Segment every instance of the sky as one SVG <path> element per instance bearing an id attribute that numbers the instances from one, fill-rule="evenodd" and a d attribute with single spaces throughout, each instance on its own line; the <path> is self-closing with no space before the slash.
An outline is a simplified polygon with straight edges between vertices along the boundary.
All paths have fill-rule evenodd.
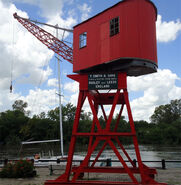
<path id="1" fill-rule="evenodd" d="M 93 16 L 120 1 L 116 0 L 28 0 L 0 0 L 0 90 L 0 113 L 13 108 L 12 105 L 15 101 L 20 99 L 28 103 L 28 110 L 31 111 L 31 115 L 38 114 L 42 112 L 46 112 L 58 106 L 58 89 L 57 72 L 58 74 L 57 60 L 53 52 L 45 46 L 33 36 L 19 23 L 13 17 L 13 13 L 17 12 L 20 16 L 47 23 L 54 25 L 58 24 L 60 27 L 71 28 L 75 25 Z M 175 99 L 181 99 L 181 0 L 152 0 L 158 10 L 158 15 L 156 24 L 157 30 L 158 73 L 137 77 L 128 77 L 128 84 L 129 96 L 134 120 L 144 120 L 149 121 L 151 116 L 154 112 L 156 106 L 166 104 Z M 78 84 L 66 77 L 67 74 L 72 74 L 72 64 L 61 59 L 61 92 L 63 104 L 71 103 L 76 106 L 78 95 Z M 65 33 L 64 39 L 71 42 L 73 35 L 69 33 Z M 56 35 L 56 31 L 52 28 L 41 26 L 47 31 Z M 12 79 L 13 91 L 11 94 L 9 89 Z M 58 35 L 59 39 L 62 39 L 63 32 L 59 31 Z M 84 107 L 86 111 L 90 111 L 87 102 Z M 127 117 L 125 110 L 124 112 L 125 117 Z"/>

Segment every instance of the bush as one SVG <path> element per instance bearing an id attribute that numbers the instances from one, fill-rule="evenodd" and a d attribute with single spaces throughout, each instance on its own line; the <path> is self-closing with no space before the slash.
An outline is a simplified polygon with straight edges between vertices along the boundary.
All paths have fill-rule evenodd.
<path id="1" fill-rule="evenodd" d="M 34 165 L 32 161 L 28 160 L 20 160 L 14 163 L 11 163 L 11 162 L 5 165 L 2 169 L 0 173 L 0 177 L 3 178 L 17 178 L 34 177 L 36 175 L 36 171 L 34 169 Z"/>

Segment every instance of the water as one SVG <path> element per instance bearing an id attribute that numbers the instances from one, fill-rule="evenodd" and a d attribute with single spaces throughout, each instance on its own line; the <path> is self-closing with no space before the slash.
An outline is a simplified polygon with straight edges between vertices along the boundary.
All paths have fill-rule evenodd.
<path id="1" fill-rule="evenodd" d="M 150 146 L 144 145 L 140 145 L 139 147 L 142 161 L 161 161 L 159 162 L 144 162 L 147 166 L 152 167 L 162 167 L 161 162 L 162 159 L 166 160 L 179 160 L 181 161 L 181 147 L 174 147 L 158 146 L 154 146 L 148 145 Z M 104 150 L 100 157 L 105 158 L 109 158 L 113 160 L 118 160 L 117 156 L 115 155 L 114 151 L 110 150 Z M 136 159 L 135 151 L 133 145 L 128 145 L 130 146 L 126 146 L 125 148 L 132 160 L 135 159 Z M 180 163 L 176 163 L 166 162 L 166 167 L 169 168 L 181 168 L 181 162 Z M 124 160 L 128 160 L 122 151 L 123 150 L 119 150 L 120 153 Z M 112 166 L 120 166 L 120 163 L 116 163 L 114 162 L 113 161 Z M 82 151 L 82 155 L 84 155 L 87 153 L 83 152 Z M 93 157 L 96 157 L 96 154 L 93 154 Z"/>
<path id="2" fill-rule="evenodd" d="M 56 144 L 45 144 L 31 145 L 23 146 L 22 150 L 20 152 L 20 147 L 14 148 L 15 149 L 7 148 L 0 148 L 0 159 L 6 159 L 4 158 L 14 159 L 22 157 L 32 157 L 37 153 L 41 155 L 43 155 L 43 157 L 47 157 L 51 155 L 56 155 L 54 156 L 60 155 L 60 148 L 58 143 Z M 148 145 L 150 146 L 144 145 L 140 145 L 139 147 L 141 155 L 142 161 L 160 161 L 158 164 L 158 162 L 146 163 L 145 164 L 150 167 L 161 167 L 161 162 L 162 159 L 169 160 L 181 160 L 181 147 L 156 146 Z M 106 149 L 108 150 L 104 150 L 100 157 L 103 158 L 110 158 L 113 160 L 117 160 L 117 158 L 113 151 Z M 135 153 L 133 145 L 130 145 L 125 147 L 126 151 L 130 154 L 131 159 L 136 159 Z M 166 163 L 166 167 L 169 168 L 181 168 L 181 163 Z M 86 155 L 86 152 L 82 152 L 78 151 L 74 154 L 84 156 Z M 124 159 L 125 160 L 127 160 L 126 155 L 125 157 L 123 153 L 120 149 L 119 151 Z M 113 166 L 120 166 L 120 163 L 112 163 Z M 94 153 L 93 153 L 92 157 L 96 157 L 97 152 L 96 152 Z M 67 149 L 64 150 L 67 151 Z"/>
<path id="3" fill-rule="evenodd" d="M 23 145 L 14 147 L 12 146 L 4 147 L 0 146 L 0 160 L 7 158 L 10 159 L 27 158 L 33 158 L 35 154 L 38 154 L 43 157 L 46 157 L 54 155 L 60 155 L 60 147 L 59 143 L 52 143 L 54 144 L 47 143 L 43 143 L 41 144 L 35 144 Z"/>
<path id="4" fill-rule="evenodd" d="M 140 148 L 140 150 L 142 161 L 160 161 L 160 162 L 149 162 L 151 163 L 146 162 L 145 164 L 151 167 L 161 167 L 161 162 L 162 159 L 169 160 L 181 160 L 181 147 L 162 147 L 148 146 L 144 146 L 142 145 L 138 148 Z M 132 145 L 128 147 L 126 147 L 126 150 L 129 154 L 131 158 L 132 159 L 136 159 L 135 151 Z M 105 150 L 103 154 L 103 156 L 107 156 L 107 158 L 116 159 L 117 159 L 113 151 L 107 150 L 107 151 Z M 181 163 L 166 163 L 166 167 L 172 168 L 175 167 L 180 167 L 181 169 Z M 119 151 L 122 155 L 125 161 L 126 160 L 127 160 L 126 156 L 124 156 L 123 152 L 119 150 Z"/>

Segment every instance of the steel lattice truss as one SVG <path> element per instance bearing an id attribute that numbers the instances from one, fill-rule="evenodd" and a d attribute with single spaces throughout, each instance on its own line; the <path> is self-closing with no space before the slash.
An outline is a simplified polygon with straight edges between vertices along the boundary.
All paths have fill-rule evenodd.
<path id="1" fill-rule="evenodd" d="M 31 33 L 39 40 L 50 49 L 52 50 L 60 56 L 67 61 L 71 63 L 73 63 L 72 57 L 73 55 L 73 49 L 66 44 L 62 41 L 61 41 L 48 32 L 41 28 L 35 24 L 31 22 L 30 21 L 30 20 L 23 18 L 19 16 L 15 13 L 14 16 L 14 18 L 18 20 L 18 22 L 19 22 Z"/>

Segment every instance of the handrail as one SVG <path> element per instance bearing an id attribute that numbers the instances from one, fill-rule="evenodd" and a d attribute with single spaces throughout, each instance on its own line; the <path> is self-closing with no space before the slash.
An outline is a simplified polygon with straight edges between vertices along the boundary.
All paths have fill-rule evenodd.
<path id="1" fill-rule="evenodd" d="M 161 165 L 162 169 L 166 169 L 166 163 L 181 163 L 181 160 L 167 160 L 164 159 L 160 160 L 146 160 L 146 161 L 144 160 L 141 162 L 146 163 L 161 163 Z M 60 164 L 62 162 L 67 162 L 67 159 L 40 159 L 36 160 L 32 159 L 33 160 L 36 162 L 57 162 L 55 163 Z M 116 160 L 108 158 L 109 159 L 101 159 L 96 162 L 108 162 L 106 163 L 110 162 L 108 163 L 121 162 L 118 160 Z M 2 160 L 1 158 L 0 163 L 0 164 L 4 164 L 6 160 L 6 164 L 8 160 L 9 161 L 15 162 L 19 160 L 15 159 L 8 159 Z M 74 162 L 80 162 L 81 164 L 82 160 L 79 159 L 80 160 L 71 160 Z M 134 159 L 133 161 L 134 161 L 136 165 L 137 161 Z M 89 162 L 93 162 L 95 160 L 89 160 Z M 125 162 L 129 162 L 131 161 L 125 160 Z"/>

